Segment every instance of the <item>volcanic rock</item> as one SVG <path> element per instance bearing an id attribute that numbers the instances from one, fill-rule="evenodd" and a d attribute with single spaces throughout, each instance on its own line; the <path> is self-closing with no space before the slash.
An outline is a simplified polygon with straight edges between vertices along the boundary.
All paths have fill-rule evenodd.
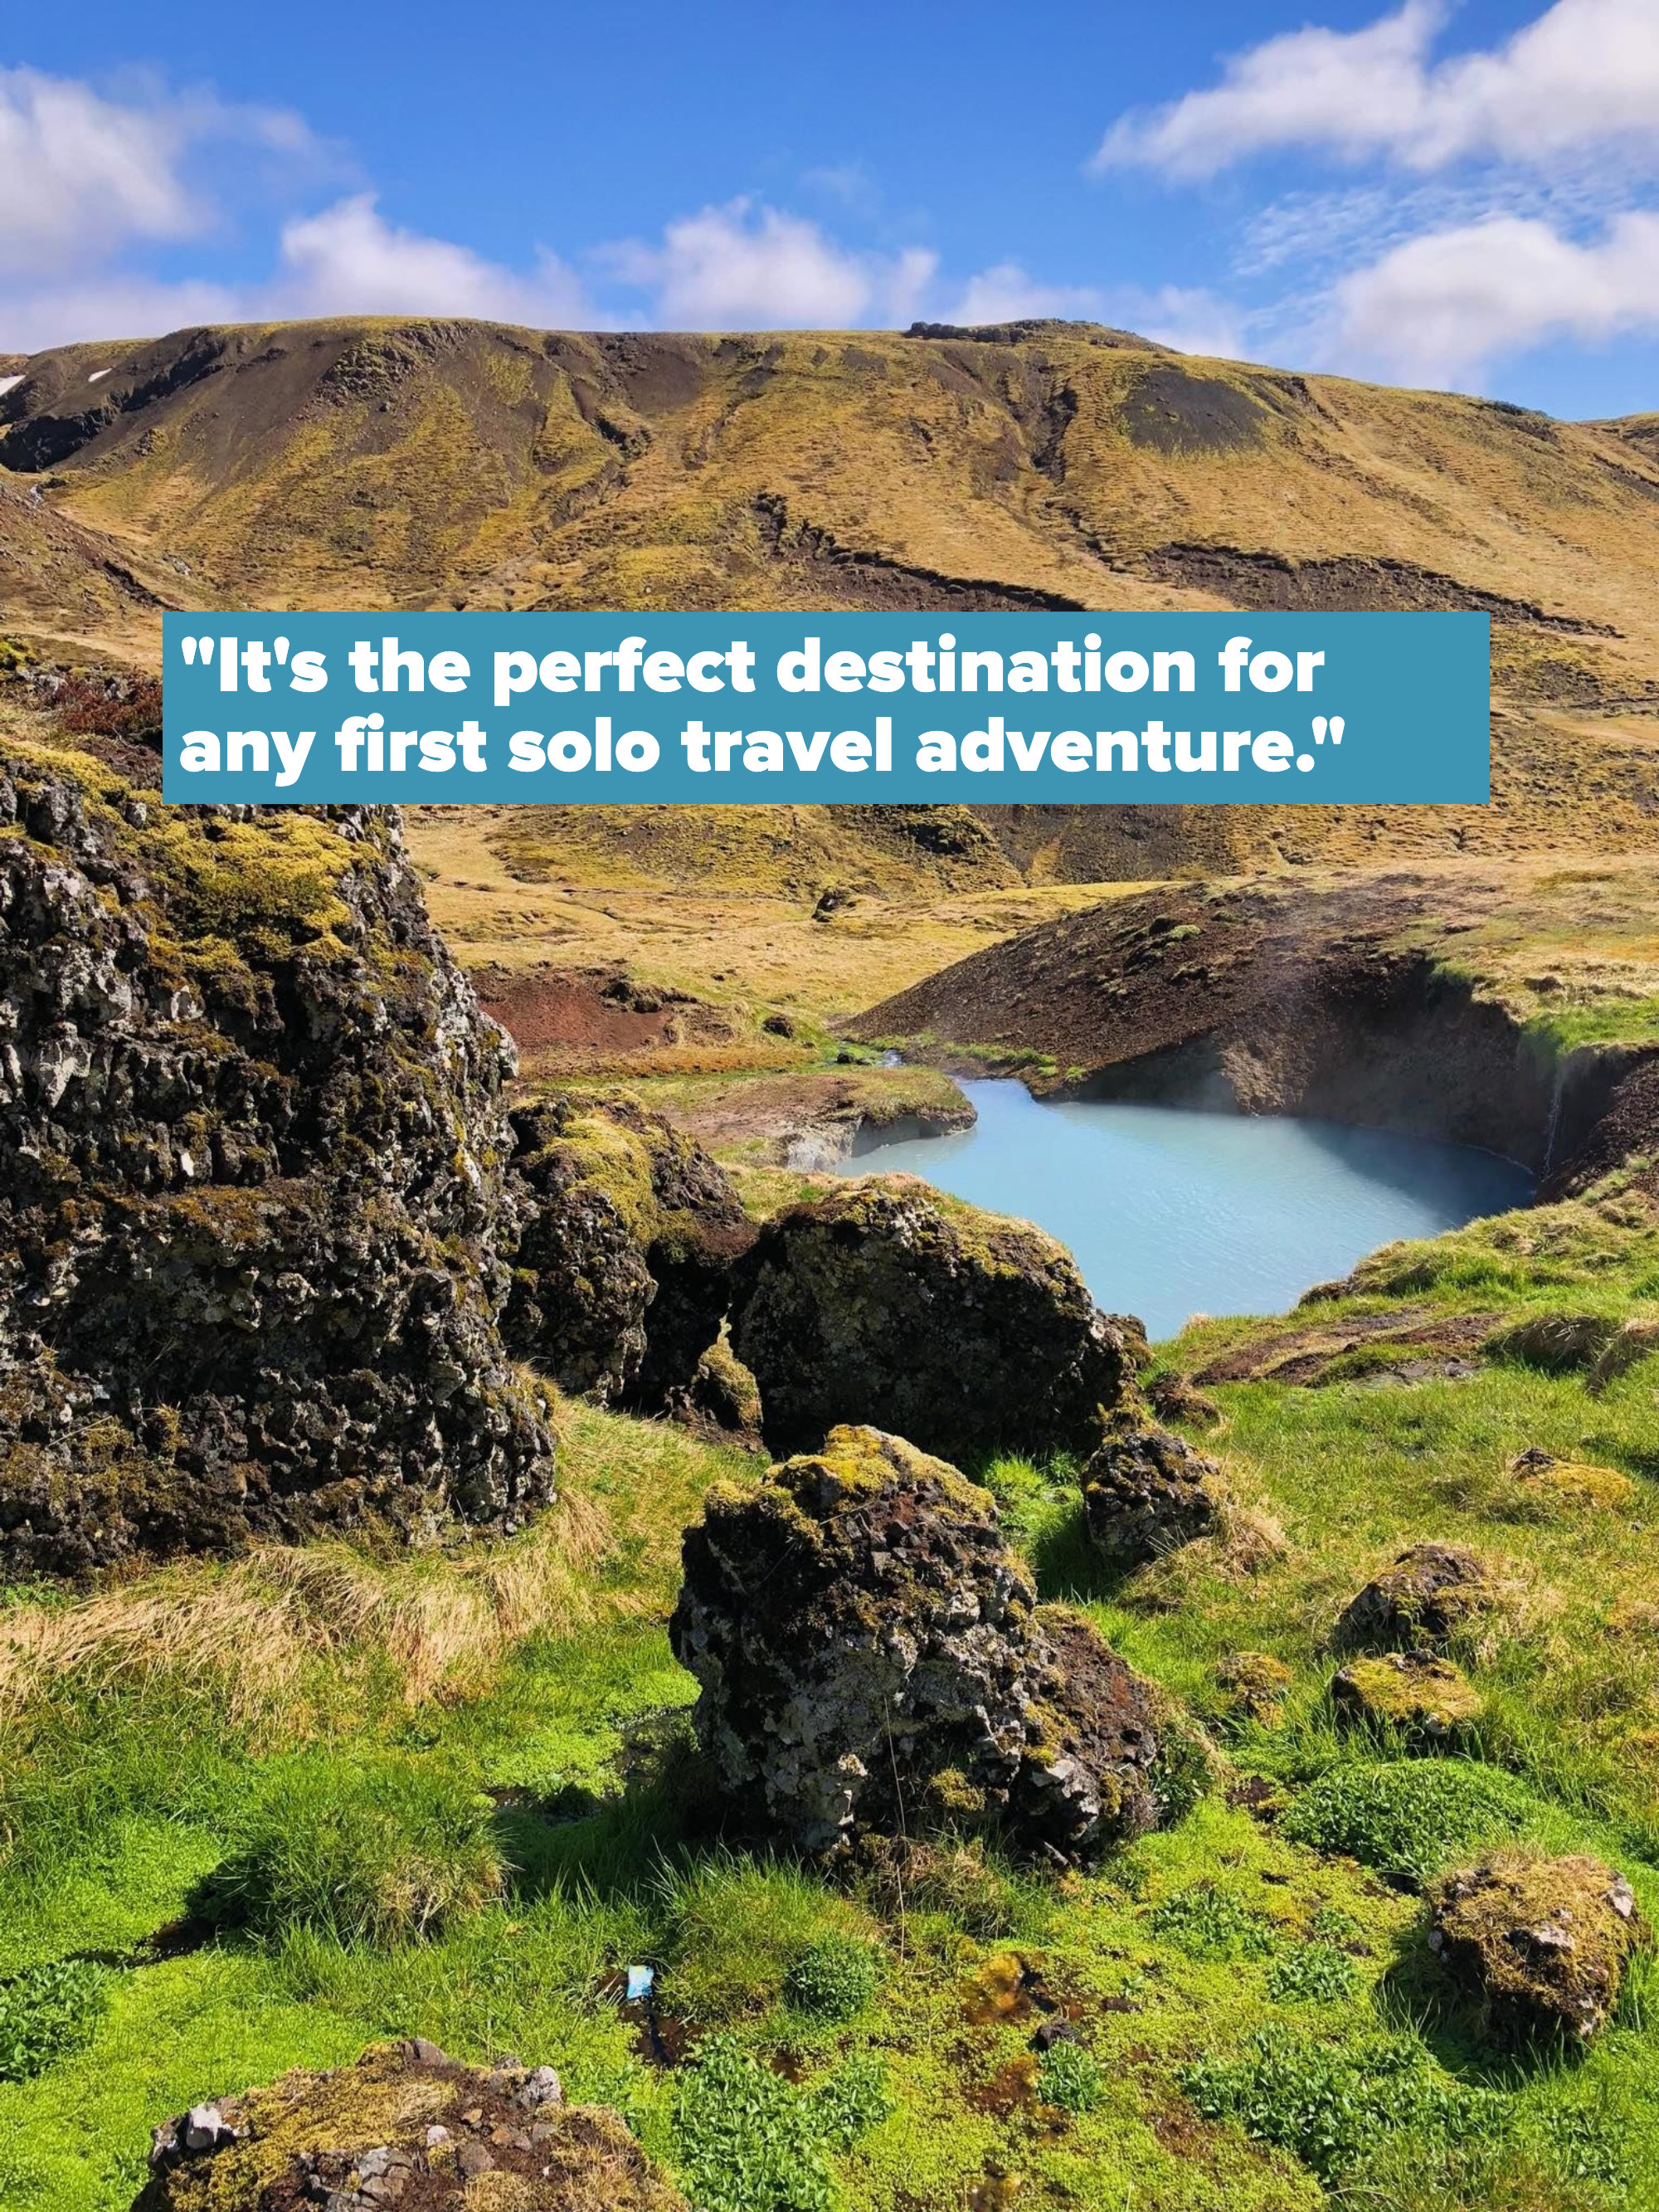
<path id="1" fill-rule="evenodd" d="M 1132 1407 L 1115 1416 L 1083 1472 L 1082 1486 L 1088 1533 L 1092 1544 L 1115 1566 L 1133 1568 L 1211 1532 L 1222 1504 L 1221 1468 L 1177 1434 L 1148 1424 Z"/>
<path id="2" fill-rule="evenodd" d="M 514 1168 L 522 1221 L 505 1332 L 513 1348 L 543 1366 L 564 1388 L 609 1401 L 655 1412 L 690 1389 L 702 1356 L 717 1339 L 730 1297 L 732 1262 L 753 1238 L 735 1188 L 714 1161 L 664 1119 L 623 1096 L 595 1100 L 560 1097 L 513 1113 Z"/>
<path id="3" fill-rule="evenodd" d="M 754 1828 L 814 1855 L 845 1851 L 866 1834 L 921 1836 L 993 1828 L 1025 1851 L 1079 1862 L 1156 1823 L 1160 1723 L 1152 1692 L 1079 1616 L 1038 1605 L 1028 1571 L 1004 1544 L 993 1499 L 945 1463 L 870 1427 L 836 1427 L 821 1453 L 788 1460 L 757 1486 L 716 1486 L 684 1541 L 684 1583 L 670 1630 L 676 1656 L 700 1682 L 696 1729 L 729 1796 Z"/>
<path id="4" fill-rule="evenodd" d="M 787 1209 L 766 1224 L 738 1271 L 731 1341 L 760 1386 L 767 1444 L 780 1454 L 815 1448 L 837 1423 L 867 1423 L 907 1437 L 924 1449 L 973 1464 L 1004 1445 L 1030 1454 L 1090 1450 L 1144 1352 L 1144 1331 L 1098 1313 L 1069 1254 L 1036 1228 L 948 1201 L 908 1176 L 855 1182 L 820 1200 Z"/>
<path id="5" fill-rule="evenodd" d="M 161 809 L 92 757 L 19 749 L 0 759 L 0 1579 L 82 1573 L 138 1553 L 234 1547 L 253 1534 L 292 1539 L 374 1516 L 415 1530 L 444 1513 L 510 1526 L 552 1491 L 553 1444 L 536 1399 L 514 1376 L 495 1326 L 508 1283 L 495 1251 L 512 1209 L 502 1091 L 512 1053 L 428 924 L 395 814 L 371 809 Z"/>
<path id="6" fill-rule="evenodd" d="M 1457 1630 L 1494 1602 L 1498 1594 L 1489 1571 L 1477 1555 L 1462 1547 L 1428 1541 L 1412 1546 L 1355 1595 L 1340 1617 L 1333 1637 L 1337 1649 L 1348 1650 L 1431 1650 L 1443 1647 Z"/>
<path id="7" fill-rule="evenodd" d="M 1587 2042 L 1603 2027 L 1614 2008 L 1627 1960 L 1652 1939 L 1626 1880 L 1593 1856 L 1575 1855 L 1549 1859 L 1505 1854 L 1447 1876 L 1432 1896 L 1429 1941 L 1449 1975 L 1480 2002 L 1490 2039 L 1510 2046 L 1565 2036 Z"/>
<path id="8" fill-rule="evenodd" d="M 422 2039 L 371 2048 L 355 2065 L 319 2073 L 293 2073 L 270 2086 L 197 2109 L 155 2131 L 149 2179 L 132 2212 L 269 2212 L 316 2204 L 334 2212 L 383 2212 L 402 2204 L 413 2212 L 476 2212 L 485 2205 L 507 2212 L 686 2212 L 684 2198 L 655 2172 L 616 2114 L 605 2108 L 566 2106 L 553 2069 L 508 2063 L 489 2069 L 462 2067 Z"/>

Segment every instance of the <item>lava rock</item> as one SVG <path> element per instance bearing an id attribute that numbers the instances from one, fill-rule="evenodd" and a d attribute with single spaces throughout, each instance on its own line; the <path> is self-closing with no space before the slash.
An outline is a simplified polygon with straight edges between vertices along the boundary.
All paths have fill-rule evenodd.
<path id="1" fill-rule="evenodd" d="M 538 1362 L 565 1389 L 640 1410 L 659 1411 L 689 1389 L 702 1357 L 719 1335 L 730 1297 L 733 1262 L 752 1241 L 752 1232 L 730 1178 L 707 1154 L 662 1118 L 623 1097 L 595 1099 L 560 1097 L 514 1113 L 513 1180 L 519 1194 L 520 1235 L 505 1334 L 515 1351 Z"/>
<path id="2" fill-rule="evenodd" d="M 1221 1469 L 1177 1434 L 1150 1425 L 1134 1407 L 1128 1407 L 1113 1418 L 1083 1472 L 1082 1486 L 1087 1530 L 1091 1543 L 1115 1566 L 1131 1569 L 1212 1532 L 1224 1503 Z"/>
<path id="3" fill-rule="evenodd" d="M 374 1517 L 414 1534 L 447 1515 L 510 1527 L 552 1494 L 554 1455 L 543 1407 L 514 1373 L 496 1326 L 508 1282 L 496 1252 L 512 1211 L 503 1090 L 514 1060 L 429 924 L 395 814 L 374 808 L 148 808 L 109 767 L 18 747 L 0 762 L 0 1579 L 82 1575 L 144 1553 L 234 1549 L 256 1535 L 288 1540 Z"/>
<path id="4" fill-rule="evenodd" d="M 1582 2043 L 1594 2038 L 1613 2014 L 1628 1959 L 1652 1940 L 1627 1881 L 1608 1866 L 1589 1856 L 1535 1858 L 1503 1854 L 1449 1875 L 1431 1895 L 1429 1942 L 1450 1978 L 1479 2002 L 1486 2033 L 1494 2043 L 1513 2047 L 1565 2037 Z"/>
<path id="5" fill-rule="evenodd" d="M 1093 1449 L 1103 1413 L 1117 1405 L 1144 1351 L 1144 1331 L 1099 1314 L 1069 1254 L 1035 1228 L 941 1199 L 914 1177 L 894 1176 L 854 1182 L 816 1202 L 787 1209 L 767 1224 L 738 1270 L 731 1342 L 760 1386 L 766 1443 L 778 1454 L 813 1449 L 840 1423 L 870 1423 L 954 1461 L 975 1463 L 1005 1445 L 1030 1453 Z"/>
<path id="6" fill-rule="evenodd" d="M 846 1852 L 865 1834 L 914 1836 L 994 1828 L 1021 1850 L 1079 1862 L 1157 1823 L 1160 1719 L 1152 1692 L 1079 1615 L 1038 1605 L 1028 1571 L 1004 1544 L 993 1499 L 944 1462 L 869 1427 L 837 1427 L 821 1452 L 775 1467 L 759 1486 L 716 1486 L 684 1541 L 684 1582 L 670 1630 L 675 1654 L 698 1681 L 697 1733 L 728 1795 L 750 1826 L 815 1856 Z"/>
<path id="7" fill-rule="evenodd" d="M 1352 1599 L 1338 1622 L 1333 1640 L 1337 1649 L 1358 1651 L 1441 1649 L 1461 1627 L 1495 1602 L 1498 1594 L 1491 1572 L 1475 1553 L 1462 1547 L 1428 1541 L 1412 1546 Z"/>
<path id="8" fill-rule="evenodd" d="M 293 2073 L 272 2085 L 198 2110 L 213 2115 L 215 2129 L 196 2128 L 197 2111 L 155 2130 L 149 2179 L 132 2212 L 273 2212 L 276 2207 L 325 2206 L 328 2212 L 384 2212 L 400 2204 L 425 2212 L 470 2212 L 487 2203 L 509 2212 L 574 2212 L 574 2207 L 606 2207 L 606 2212 L 686 2212 L 684 2198 L 655 2172 L 616 2114 L 605 2108 L 566 2106 L 551 2069 L 504 2065 L 485 2069 L 459 2066 L 424 2040 L 370 2048 L 355 2065 L 319 2073 Z"/>
<path id="9" fill-rule="evenodd" d="M 1334 1676 L 1330 1695 L 1339 1717 L 1404 1739 L 1409 1747 L 1437 1748 L 1464 1735 L 1481 1714 L 1482 1698 L 1461 1669 L 1445 1659 L 1424 1652 L 1395 1652 L 1355 1660 Z"/>

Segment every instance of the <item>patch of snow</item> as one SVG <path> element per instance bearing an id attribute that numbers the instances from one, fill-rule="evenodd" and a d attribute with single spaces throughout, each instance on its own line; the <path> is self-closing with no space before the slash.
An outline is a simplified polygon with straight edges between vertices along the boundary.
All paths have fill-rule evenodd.
<path id="1" fill-rule="evenodd" d="M 0 378 L 0 396 L 3 396 L 24 380 L 23 375 L 20 374 Z"/>
<path id="2" fill-rule="evenodd" d="M 87 380 L 89 384 L 93 384 L 112 373 L 110 368 L 106 368 L 92 373 Z"/>

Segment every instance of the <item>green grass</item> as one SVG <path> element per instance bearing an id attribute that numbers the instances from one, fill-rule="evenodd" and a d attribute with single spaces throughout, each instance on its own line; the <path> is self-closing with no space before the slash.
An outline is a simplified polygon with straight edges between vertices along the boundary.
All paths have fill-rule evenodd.
<path id="1" fill-rule="evenodd" d="M 1329 2197 L 1392 2212 L 1602 2212 L 1659 2204 L 1659 2030 L 1644 1966 L 1613 2027 L 1582 2059 L 1494 2068 L 1464 2021 L 1436 2002 L 1418 1887 L 1495 1840 L 1597 1851 L 1625 1868 L 1650 1917 L 1659 1906 L 1659 1602 L 1652 1593 L 1650 1486 L 1659 1483 L 1659 1370 L 1638 1364 L 1596 1396 L 1585 1373 L 1501 1364 L 1458 1383 L 1214 1384 L 1225 1425 L 1203 1442 L 1281 1533 L 1272 1545 L 1213 1538 L 1128 1577 L 1105 1574 L 1083 1541 L 1074 1468 L 1004 1460 L 987 1477 L 1046 1595 L 1073 1598 L 1188 1715 L 1195 1741 L 1183 1818 L 1085 1875 L 1060 1879 L 959 1852 L 838 1881 L 722 1841 L 687 1732 L 692 1687 L 666 1647 L 679 1533 L 709 1482 L 752 1465 L 670 1428 L 566 1407 L 566 1559 L 545 1556 L 548 1532 L 396 1562 L 336 1560 L 325 1588 L 356 1591 L 351 1620 L 252 1685 L 216 1628 L 278 1568 L 198 1566 L 103 1595 L 93 1627 L 158 1589 L 198 1628 L 166 1664 L 86 1652 L 11 1703 L 0 1732 L 0 2202 L 19 2212 L 126 2212 L 154 2123 L 199 2097 L 349 2057 L 375 2036 L 421 2032 L 466 2059 L 510 2052 L 557 2065 L 573 2095 L 612 2102 L 708 2212 L 959 2212 L 1018 2181 L 1020 2201 L 1101 2212 L 1312 2212 Z M 1188 1369 L 1267 1332 L 1378 1311 L 1643 1311 L 1659 1278 L 1659 1233 L 1644 1200 L 1613 1187 L 1591 1204 L 1541 1210 L 1378 1256 L 1348 1299 L 1270 1323 L 1206 1322 L 1164 1354 Z M 1352 1591 L 1409 1540 L 1468 1542 L 1494 1565 L 1503 1601 L 1455 1650 L 1486 1701 L 1471 1759 L 1359 1756 L 1331 1727 L 1329 1630 Z M 1508 1462 L 1528 1444 L 1627 1471 L 1639 1487 L 1630 1513 L 1518 1510 Z M 1238 1650 L 1273 1653 L 1292 1676 L 1276 1727 L 1229 1719 L 1217 1668 Z M 617 1990 L 631 1963 L 656 1968 L 659 2025 L 683 2063 L 655 2065 Z M 1006 1998 L 1029 1967 L 1067 2011 L 1077 2038 L 1036 2052 L 1036 2014 Z M 82 1612 L 17 1591 L 0 1617 L 70 1635 Z M 220 1920 L 198 1948 L 143 1940 L 207 1906 Z"/>

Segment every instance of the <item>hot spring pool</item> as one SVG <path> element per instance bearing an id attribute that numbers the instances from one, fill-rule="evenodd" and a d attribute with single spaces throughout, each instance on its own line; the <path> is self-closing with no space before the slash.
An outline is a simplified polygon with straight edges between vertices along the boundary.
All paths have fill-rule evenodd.
<path id="1" fill-rule="evenodd" d="M 881 1145 L 838 1164 L 844 1176 L 904 1170 L 983 1207 L 1030 1219 L 1069 1246 L 1102 1307 L 1140 1315 L 1154 1339 L 1176 1333 L 1192 1313 L 1277 1312 L 1316 1282 L 1341 1274 L 1375 1247 L 1395 1239 L 1428 1236 L 1528 1200 L 1534 1183 L 1528 1171 L 1493 1154 L 1452 1144 L 1315 1120 L 1240 1116 L 1116 1102 L 1038 1103 L 1015 1080 L 963 1084 L 980 1119 L 962 1135 Z"/>

